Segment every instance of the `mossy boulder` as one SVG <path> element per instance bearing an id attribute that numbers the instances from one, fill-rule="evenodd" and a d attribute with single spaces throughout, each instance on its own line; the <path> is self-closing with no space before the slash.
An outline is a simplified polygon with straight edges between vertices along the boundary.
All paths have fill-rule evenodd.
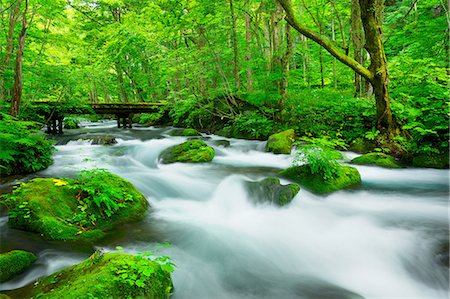
<path id="1" fill-rule="evenodd" d="M 327 180 L 323 178 L 323 175 L 316 173 L 313 174 L 309 165 L 302 165 L 300 166 L 294 166 L 279 172 L 279 174 L 294 181 L 314 193 L 323 194 L 329 193 L 343 189 L 359 186 L 361 183 L 361 177 L 357 169 L 353 167 L 340 165 L 338 173 L 332 178 Z"/>
<path id="2" fill-rule="evenodd" d="M 148 203 L 144 196 L 129 182 L 116 175 L 104 172 L 85 171 L 91 175 L 81 180 L 42 178 L 38 178 L 22 184 L 10 195 L 6 197 L 5 203 L 9 210 L 9 225 L 16 228 L 39 233 L 45 238 L 51 240 L 80 240 L 92 242 L 101 239 L 112 229 L 122 224 L 142 220 L 148 208 Z"/>
<path id="3" fill-rule="evenodd" d="M 266 147 L 266 151 L 268 152 L 272 152 L 276 154 L 289 154 L 291 153 L 292 143 L 295 137 L 294 129 L 290 129 L 276 134 L 270 135 L 267 142 Z"/>
<path id="4" fill-rule="evenodd" d="M 196 129 L 188 128 L 186 129 L 185 129 L 181 132 L 181 136 L 199 136 L 201 135 Z"/>
<path id="5" fill-rule="evenodd" d="M 92 145 L 112 145 L 117 144 L 117 140 L 112 136 L 107 135 L 103 136 L 96 136 L 83 138 L 83 140 L 92 140 Z"/>
<path id="6" fill-rule="evenodd" d="M 160 158 L 161 163 L 167 164 L 176 162 L 195 163 L 209 162 L 214 158 L 215 152 L 213 148 L 208 146 L 204 141 L 200 140 L 191 140 L 178 145 L 176 145 L 165 150 L 161 153 Z"/>
<path id="7" fill-rule="evenodd" d="M 21 273 L 33 264 L 37 259 L 37 258 L 33 253 L 21 250 L 13 250 L 6 253 L 0 254 L 0 282 L 6 281 L 10 279 L 16 275 Z"/>
<path id="8" fill-rule="evenodd" d="M 414 167 L 427 168 L 448 169 L 449 167 L 449 157 L 448 153 L 439 155 L 434 154 L 426 155 L 421 155 L 415 156 L 412 160 L 412 164 Z"/>
<path id="9" fill-rule="evenodd" d="M 267 202 L 275 204 L 279 206 L 283 206 L 290 203 L 300 190 L 300 186 L 298 184 L 294 183 L 286 185 L 281 185 L 280 180 L 274 177 L 268 177 L 258 182 L 248 182 L 248 188 L 250 193 L 257 203 L 262 203 Z"/>
<path id="10" fill-rule="evenodd" d="M 354 139 L 350 146 L 349 150 L 355 152 L 364 154 L 369 152 L 375 148 L 375 144 L 372 142 L 371 141 L 360 138 Z"/>
<path id="11" fill-rule="evenodd" d="M 34 283 L 30 290 L 30 297 L 53 299 L 92 298 L 169 298 L 173 290 L 173 286 L 169 271 L 165 265 L 148 259 L 144 257 L 120 253 L 110 253 L 104 254 L 97 252 L 83 262 L 41 279 Z"/>
<path id="12" fill-rule="evenodd" d="M 354 158 L 351 162 L 352 164 L 363 165 L 371 165 L 378 166 L 386 168 L 400 168 L 402 167 L 398 161 L 393 157 L 385 154 L 383 153 L 370 153 Z"/>

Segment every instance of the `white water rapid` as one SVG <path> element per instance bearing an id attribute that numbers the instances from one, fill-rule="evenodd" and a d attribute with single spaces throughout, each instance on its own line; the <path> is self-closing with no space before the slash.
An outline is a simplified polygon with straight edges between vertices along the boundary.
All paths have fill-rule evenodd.
<path id="1" fill-rule="evenodd" d="M 433 299 L 448 298 L 448 270 L 438 259 L 440 246 L 448 242 L 448 214 L 449 178 L 447 170 L 423 169 L 388 170 L 376 167 L 358 166 L 364 184 L 358 190 L 335 192 L 328 196 L 317 196 L 303 189 L 289 205 L 281 208 L 267 204 L 255 204 L 246 189 L 246 182 L 260 180 L 290 166 L 293 156 L 264 153 L 264 142 L 229 139 L 218 136 L 204 136 L 207 143 L 215 148 L 216 156 L 212 162 L 203 164 L 176 164 L 163 165 L 158 162 L 159 153 L 166 148 L 185 141 L 187 137 L 173 137 L 169 135 L 170 128 L 135 128 L 131 130 L 117 129 L 109 122 L 76 130 L 61 139 L 54 157 L 56 163 L 38 175 L 53 177 L 74 177 L 79 170 L 97 167 L 104 168 L 130 181 L 147 197 L 153 209 L 144 222 L 124 229 L 111 243 L 99 246 L 107 251 L 121 245 L 126 253 L 150 250 L 170 256 L 177 267 L 172 275 L 175 288 L 174 298 L 384 298 Z M 88 253 L 73 252 L 51 243 L 40 242 L 38 237 L 7 228 L 5 216 L 0 220 L 1 236 L 18 244 L 24 240 L 40 255 L 39 263 L 27 273 L 9 282 L 0 285 L 0 291 L 21 287 L 39 277 L 80 261 L 87 257 Z M 80 137 L 106 134 L 117 137 L 118 143 L 112 146 L 90 145 L 90 141 L 82 141 Z M 230 147 L 222 146 L 217 140 L 229 140 Z M 158 242 L 172 243 L 170 247 L 157 247 Z"/>

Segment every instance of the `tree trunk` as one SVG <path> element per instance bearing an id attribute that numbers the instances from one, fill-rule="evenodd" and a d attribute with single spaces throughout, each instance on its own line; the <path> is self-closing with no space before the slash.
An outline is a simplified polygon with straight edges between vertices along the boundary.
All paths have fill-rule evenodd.
<path id="1" fill-rule="evenodd" d="M 282 59 L 282 71 L 283 75 L 281 81 L 280 92 L 282 100 L 282 101 L 279 106 L 279 109 L 282 110 L 284 109 L 284 103 L 287 98 L 287 89 L 289 81 L 289 64 L 291 56 L 293 51 L 292 38 L 291 32 L 289 24 L 286 24 L 286 51 Z"/>
<path id="2" fill-rule="evenodd" d="M 20 15 L 20 9 L 22 1 L 17 0 L 14 5 L 10 9 L 9 15 L 8 30 L 8 34 L 6 40 L 5 53 L 2 60 L 0 64 L 0 100 L 5 100 L 7 96 L 7 93 L 5 85 L 5 73 L 9 66 L 13 51 L 14 37 L 14 30 L 18 19 Z"/>
<path id="3" fill-rule="evenodd" d="M 361 20 L 363 24 L 366 39 L 365 48 L 369 52 L 371 63 L 368 69 L 366 68 L 345 53 L 331 41 L 325 37 L 309 29 L 298 22 L 291 6 L 288 0 L 275 0 L 281 4 L 286 12 L 286 18 L 290 25 L 299 32 L 317 43 L 326 50 L 333 56 L 369 81 L 373 85 L 376 101 L 376 128 L 381 131 L 383 135 L 389 137 L 395 134 L 397 129 L 394 123 L 390 107 L 388 88 L 388 76 L 386 58 L 383 44 L 381 38 L 381 25 L 376 17 L 376 13 L 375 0 L 359 0 L 361 11 Z"/>
<path id="4" fill-rule="evenodd" d="M 236 25 L 236 18 L 233 5 L 233 0 L 229 0 L 230 11 L 232 24 L 232 34 L 233 46 L 234 58 L 234 62 L 233 75 L 234 73 L 236 91 L 239 91 L 240 85 L 240 79 L 239 70 L 240 72 L 239 63 L 239 55 L 237 38 Z"/>
<path id="5" fill-rule="evenodd" d="M 21 31 L 19 35 L 18 46 L 15 69 L 14 78 L 14 83 L 11 104 L 10 114 L 15 117 L 18 115 L 22 93 L 22 61 L 24 49 L 25 41 L 27 26 L 27 20 L 26 16 L 28 8 L 28 0 L 25 0 L 25 6 L 24 11 L 22 17 L 22 27 Z"/>
<path id="6" fill-rule="evenodd" d="M 117 77 L 119 85 L 118 87 L 119 95 L 119 100 L 121 100 L 126 103 L 127 101 L 128 103 L 128 97 L 125 89 L 123 75 L 123 71 L 119 61 L 118 61 L 115 63 L 116 67 Z"/>
<path id="7" fill-rule="evenodd" d="M 363 63 L 362 47 L 363 43 L 363 37 L 361 27 L 361 20 L 360 9 L 358 0 L 352 0 L 351 7 L 351 36 L 353 44 L 353 56 L 356 61 L 361 64 Z M 355 86 L 355 92 L 354 96 L 357 97 L 361 96 L 364 91 L 364 88 L 362 76 L 356 72 L 354 77 Z"/>
<path id="8" fill-rule="evenodd" d="M 246 54 L 246 78 L 247 82 L 246 87 L 247 92 L 251 92 L 253 89 L 253 73 L 251 64 L 252 56 L 251 51 L 252 35 L 251 30 L 250 17 L 249 13 L 246 13 L 245 16 L 246 39 L 246 49 L 247 47 Z"/>
<path id="9" fill-rule="evenodd" d="M 387 61 L 384 50 L 382 39 L 381 25 L 376 15 L 381 10 L 374 5 L 380 0 L 359 0 L 361 11 L 361 18 L 365 34 L 365 48 L 368 52 L 371 58 L 371 63 L 368 70 L 373 74 L 373 76 L 370 81 L 373 87 L 376 101 L 376 125 L 378 129 L 388 136 L 393 136 L 396 129 L 393 120 L 392 113 L 390 107 L 390 102 L 388 90 L 388 78 Z"/>

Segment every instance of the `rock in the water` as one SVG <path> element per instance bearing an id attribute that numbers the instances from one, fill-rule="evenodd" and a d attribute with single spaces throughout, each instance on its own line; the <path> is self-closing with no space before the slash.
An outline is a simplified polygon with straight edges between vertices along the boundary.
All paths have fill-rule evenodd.
<path id="1" fill-rule="evenodd" d="M 97 252 L 83 262 L 70 267 L 44 278 L 39 279 L 28 291 L 30 292 L 29 297 L 53 299 L 94 298 L 169 298 L 173 290 L 173 286 L 170 274 L 174 268 L 170 265 L 153 261 L 141 256 L 136 256 L 120 253 L 110 253 L 104 254 Z"/>
<path id="2" fill-rule="evenodd" d="M 354 158 L 351 162 L 352 164 L 363 165 L 371 165 L 378 166 L 386 168 L 401 168 L 400 164 L 395 158 L 382 153 L 369 153 L 356 158 Z"/>
<path id="3" fill-rule="evenodd" d="M 231 145 L 230 141 L 226 140 L 216 140 L 212 141 L 212 144 L 219 147 L 225 147 L 225 148 L 230 146 Z"/>
<path id="4" fill-rule="evenodd" d="M 36 261 L 37 257 L 33 253 L 21 250 L 14 250 L 6 253 L 0 254 L 0 282 L 6 281 L 10 279 L 16 275 L 21 273 L 29 267 Z"/>
<path id="5" fill-rule="evenodd" d="M 266 202 L 273 203 L 279 206 L 283 206 L 290 203 L 292 200 L 300 190 L 300 186 L 298 184 L 294 183 L 286 185 L 281 185 L 280 180 L 274 177 L 268 177 L 263 180 L 258 182 L 249 182 L 248 184 L 250 193 L 253 197 L 258 203 L 262 203 Z"/>
<path id="6" fill-rule="evenodd" d="M 92 140 L 92 145 L 110 145 L 117 144 L 117 139 L 116 141 L 115 137 L 106 135 L 107 136 L 96 136 L 87 138 L 85 139 Z"/>
<path id="7" fill-rule="evenodd" d="M 169 148 L 163 151 L 160 156 L 161 163 L 167 164 L 172 163 L 179 162 L 194 163 L 209 162 L 214 158 L 215 152 L 213 148 L 206 145 L 205 141 L 199 140 L 191 140 L 175 146 Z"/>
<path id="8" fill-rule="evenodd" d="M 83 181 L 67 179 L 37 178 L 22 184 L 8 196 L 5 202 L 9 210 L 9 223 L 12 227 L 39 233 L 45 238 L 51 240 L 73 240 L 96 241 L 104 237 L 108 231 L 122 224 L 143 219 L 148 208 L 148 203 L 145 197 L 129 182 L 116 175 L 101 171 L 86 171 Z M 86 185 L 89 191 L 82 188 Z"/>
<path id="9" fill-rule="evenodd" d="M 276 154 L 290 154 L 291 152 L 292 144 L 295 137 L 294 131 L 295 130 L 291 129 L 276 134 L 270 135 L 267 142 L 266 147 L 266 151 L 268 152 L 272 152 Z"/>
<path id="10" fill-rule="evenodd" d="M 196 129 L 188 128 L 186 129 L 185 129 L 181 132 L 181 136 L 199 136 L 201 135 Z"/>
<path id="11" fill-rule="evenodd" d="M 415 156 L 412 160 L 412 165 L 415 167 L 431 168 L 444 169 L 448 169 L 449 167 L 449 157 L 448 152 L 443 154 L 437 155 L 438 154 L 421 155 Z"/>
<path id="12" fill-rule="evenodd" d="M 79 121 L 77 119 L 73 118 L 65 118 L 64 121 L 64 128 L 67 129 L 75 129 L 79 128 Z"/>
<path id="13" fill-rule="evenodd" d="M 329 180 L 325 180 L 321 174 L 312 174 L 309 165 L 303 165 L 301 166 L 294 166 L 279 172 L 279 174 L 296 182 L 307 189 L 315 193 L 324 194 L 347 188 L 358 186 L 361 184 L 361 177 L 357 169 L 349 166 L 341 166 L 339 173 L 337 176 Z"/>

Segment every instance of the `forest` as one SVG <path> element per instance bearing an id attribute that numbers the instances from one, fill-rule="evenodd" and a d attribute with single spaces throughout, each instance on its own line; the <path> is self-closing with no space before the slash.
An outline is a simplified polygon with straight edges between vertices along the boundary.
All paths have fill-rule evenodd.
<path id="1" fill-rule="evenodd" d="M 439 0 L 0 0 L 0 228 L 0 298 L 127 298 L 222 298 L 329 298 L 367 298 L 403 295 L 443 298 L 448 290 L 448 219 L 444 206 L 448 196 L 449 141 L 450 15 L 448 3 Z M 335 277 L 332 268 L 348 270 L 348 279 L 361 275 L 355 256 L 343 269 L 332 263 L 317 274 L 296 254 L 290 252 L 297 249 L 320 266 L 326 258 L 299 245 L 304 238 L 322 248 L 316 252 L 327 254 L 338 236 L 386 266 L 377 268 L 379 276 L 392 277 L 399 284 L 382 292 Z M 281 226 L 304 226 L 317 225 L 311 233 L 329 236 L 318 243 L 300 228 L 299 240 L 292 231 L 281 233 Z M 311 215 L 329 215 L 339 226 L 331 233 Z M 277 251 L 272 242 L 286 243 L 293 242 L 281 251 L 303 271 L 293 270 Z M 215 238 L 242 244 L 228 251 L 212 245 Z M 349 221 L 374 238 L 363 245 L 358 240 L 365 237 L 347 227 Z M 101 113 L 98 107 L 145 107 Z M 404 242 L 390 247 L 389 230 Z M 394 208 L 408 206 L 403 213 L 396 224 Z M 191 225 L 195 234 L 189 243 L 183 236 Z M 257 228 L 247 218 L 275 225 Z M 352 250 L 337 249 L 337 255 L 347 259 Z M 396 271 L 408 273 L 410 280 L 397 280 Z M 194 212 L 194 207 L 219 219 L 224 223 Z M 360 211 L 366 218 L 360 223 L 352 216 Z M 225 272 L 248 278 L 240 283 Z M 286 276 L 282 283 L 275 279 L 278 270 Z M 373 276 L 382 290 L 387 281 Z M 387 255 L 372 251 L 371 246 L 385 249 Z M 336 205 L 340 202 L 348 210 L 344 216 Z M 416 257 L 422 254 L 427 257 L 412 266 Z M 258 236 L 263 228 L 268 232 L 263 241 Z M 270 258 L 279 258 L 277 267 L 268 262 Z M 365 198 L 366 208 L 353 202 Z M 293 216 L 296 210 L 306 218 L 300 220 Z M 262 275 L 260 267 L 267 267 L 270 274 Z M 26 234 L 39 234 L 41 241 Z M 395 255 L 404 262 L 392 262 Z M 427 282 L 437 276 L 435 285 Z M 116 281 L 108 287 L 103 281 Z M 381 216 L 374 211 L 387 211 Z"/>

